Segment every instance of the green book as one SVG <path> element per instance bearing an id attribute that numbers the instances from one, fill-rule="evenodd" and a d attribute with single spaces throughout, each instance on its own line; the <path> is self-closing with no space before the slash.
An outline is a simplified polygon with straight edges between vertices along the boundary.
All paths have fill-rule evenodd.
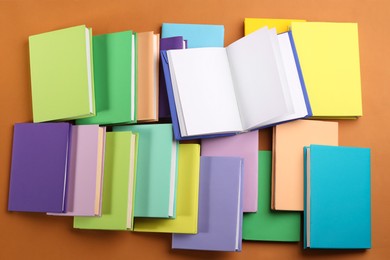
<path id="1" fill-rule="evenodd" d="M 136 38 L 136 34 L 131 31 L 124 31 L 115 33 L 93 36 L 94 83 L 95 87 L 96 116 L 82 119 L 76 121 L 77 124 L 97 124 L 106 125 L 122 123 L 136 123 L 136 117 L 137 100 L 136 81 Z"/>
<path id="2" fill-rule="evenodd" d="M 255 213 L 245 213 L 243 220 L 243 239 L 246 240 L 271 241 L 294 242 L 300 241 L 300 232 L 301 212 L 284 211 L 274 211 L 270 209 L 271 197 L 271 151 L 259 151 L 258 163 L 259 167 L 258 176 L 258 211 Z"/>
<path id="3" fill-rule="evenodd" d="M 134 217 L 175 218 L 175 200 L 177 177 L 177 165 L 178 143 L 173 139 L 172 124 L 146 124 L 144 125 L 118 126 L 113 127 L 113 131 L 130 131 L 139 133 L 137 161 L 137 175 L 135 197 L 135 202 Z"/>
<path id="4" fill-rule="evenodd" d="M 92 47 L 92 30 L 82 25 L 31 36 L 29 38 L 30 66 L 33 115 L 33 122 L 40 122 L 56 120 L 69 120 L 93 116 L 95 115 L 95 108 Z"/>
<path id="5" fill-rule="evenodd" d="M 134 197 L 137 147 L 137 134 L 129 132 L 110 132 L 106 134 L 104 173 L 102 200 L 102 215 L 97 217 L 74 217 L 74 228 L 85 229 L 120 230 L 132 230 L 133 228 Z"/>

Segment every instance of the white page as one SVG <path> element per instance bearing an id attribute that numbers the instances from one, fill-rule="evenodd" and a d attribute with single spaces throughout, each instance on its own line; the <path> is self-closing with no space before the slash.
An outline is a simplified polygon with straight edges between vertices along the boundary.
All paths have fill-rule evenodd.
<path id="1" fill-rule="evenodd" d="M 169 203 L 169 217 L 173 217 L 174 215 L 175 194 L 177 180 L 176 179 L 176 174 L 178 170 L 178 165 L 177 161 L 178 157 L 177 154 L 177 150 L 179 143 L 175 140 L 173 138 L 172 142 L 172 146 L 171 163 L 170 180 L 170 184 Z"/>
<path id="2" fill-rule="evenodd" d="M 174 50 L 167 51 L 172 78 L 172 86 L 175 92 L 176 88 L 178 98 L 175 97 L 175 102 L 180 102 L 180 106 L 176 104 L 176 108 L 182 110 L 178 114 L 179 120 L 185 121 L 180 123 L 180 128 L 182 136 L 189 136 L 242 131 L 241 121 L 235 96 L 232 78 L 226 52 L 224 48 L 200 48 L 196 49 Z M 179 114 L 182 113 L 182 118 Z"/>
<path id="3" fill-rule="evenodd" d="M 244 130 L 265 125 L 264 123 L 272 119 L 289 113 L 285 97 L 284 88 L 279 73 L 279 69 L 276 60 L 272 43 L 268 29 L 266 27 L 244 37 L 228 46 L 227 50 L 234 83 L 237 102 L 239 107 Z M 274 36 L 276 38 L 276 31 Z"/>

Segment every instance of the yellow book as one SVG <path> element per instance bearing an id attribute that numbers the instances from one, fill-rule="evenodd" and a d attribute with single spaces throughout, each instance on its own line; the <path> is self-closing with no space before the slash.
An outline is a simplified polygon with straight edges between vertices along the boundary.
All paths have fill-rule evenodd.
<path id="1" fill-rule="evenodd" d="M 360 70 L 358 36 L 358 25 L 355 23 L 338 23 L 316 22 L 296 23 L 294 21 L 291 25 L 291 29 L 300 63 L 314 118 L 355 118 L 362 115 L 362 98 L 361 93 Z"/>
<path id="2" fill-rule="evenodd" d="M 292 22 L 305 22 L 305 20 L 291 19 L 279 19 L 257 18 L 245 18 L 244 23 L 245 31 L 245 35 L 247 35 L 265 26 L 269 27 L 270 28 L 276 28 L 276 30 L 278 34 L 283 33 L 289 31 L 289 28 Z"/>
<path id="3" fill-rule="evenodd" d="M 179 148 L 178 163 L 178 179 L 177 190 L 176 213 L 176 218 L 158 219 L 160 218 L 135 218 L 134 231 L 151 232 L 180 233 L 197 234 L 198 218 L 198 205 L 200 158 L 200 144 L 180 144 Z"/>

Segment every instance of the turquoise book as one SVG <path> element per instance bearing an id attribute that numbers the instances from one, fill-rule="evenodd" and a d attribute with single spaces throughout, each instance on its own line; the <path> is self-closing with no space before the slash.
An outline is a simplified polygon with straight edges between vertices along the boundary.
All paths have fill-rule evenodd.
<path id="1" fill-rule="evenodd" d="M 371 153 L 369 148 L 317 145 L 311 145 L 304 148 L 304 167 L 305 171 L 304 196 L 304 248 L 321 249 L 366 249 L 371 248 L 371 217 L 370 158 Z"/>
<path id="2" fill-rule="evenodd" d="M 107 125 L 123 123 L 136 123 L 136 115 L 137 90 L 136 85 L 136 67 L 137 63 L 136 54 L 136 34 L 131 31 L 124 31 L 113 33 L 93 36 L 93 54 L 94 72 L 95 94 L 96 116 L 76 120 L 76 124 L 94 124 Z"/>
<path id="3" fill-rule="evenodd" d="M 301 212 L 285 211 L 275 211 L 270 209 L 271 201 L 271 170 L 272 160 L 271 151 L 258 151 L 258 163 L 259 167 L 258 172 L 258 210 L 254 213 L 244 213 L 242 235 L 244 240 L 265 241 L 292 242 L 300 241 Z"/>
<path id="4" fill-rule="evenodd" d="M 172 128 L 172 124 L 145 124 L 143 125 L 119 126 L 113 127 L 113 131 L 129 131 L 138 133 L 137 175 L 136 182 L 134 213 L 135 217 L 175 218 L 175 198 L 177 178 L 177 164 L 178 142 L 174 141 Z"/>

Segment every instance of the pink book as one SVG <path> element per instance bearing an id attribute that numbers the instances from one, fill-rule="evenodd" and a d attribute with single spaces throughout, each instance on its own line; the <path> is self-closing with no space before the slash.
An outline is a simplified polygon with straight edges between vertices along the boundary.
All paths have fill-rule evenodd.
<path id="1" fill-rule="evenodd" d="M 104 168 L 104 153 L 105 135 L 106 129 L 97 125 L 79 125 L 77 126 L 72 126 L 71 133 L 70 157 L 68 172 L 66 206 L 65 213 L 53 214 L 55 213 L 48 213 L 49 215 L 72 216 L 101 216 L 101 202 L 102 184 Z"/>
<path id="2" fill-rule="evenodd" d="M 227 156 L 240 157 L 244 159 L 244 173 L 243 182 L 244 186 L 243 191 L 243 212 L 256 212 L 258 203 L 258 161 L 258 130 L 246 133 L 240 134 L 234 136 L 214 138 L 206 139 L 202 139 L 201 144 L 201 156 Z"/>

